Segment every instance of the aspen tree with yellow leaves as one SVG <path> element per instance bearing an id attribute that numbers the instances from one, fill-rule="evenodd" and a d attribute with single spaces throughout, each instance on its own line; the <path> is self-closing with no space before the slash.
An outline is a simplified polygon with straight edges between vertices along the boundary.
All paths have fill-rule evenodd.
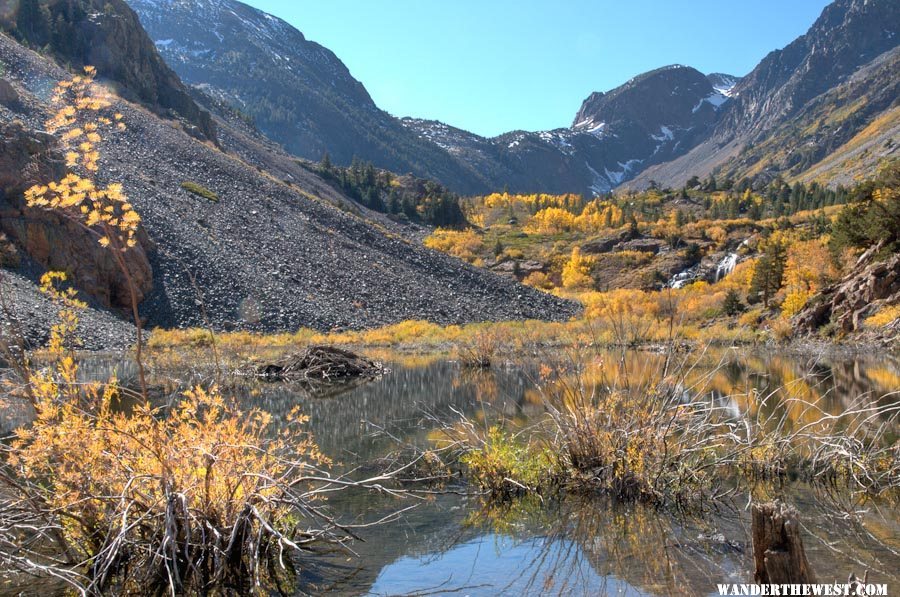
<path id="1" fill-rule="evenodd" d="M 87 65 L 81 74 L 57 84 L 50 100 L 57 110 L 45 124 L 49 132 L 58 134 L 65 154 L 67 166 L 73 170 L 60 180 L 33 186 L 25 191 L 25 203 L 30 207 L 52 210 L 68 218 L 96 236 L 99 244 L 109 249 L 129 288 L 132 316 L 137 330 L 136 359 L 142 396 L 147 397 L 146 378 L 142 358 L 143 341 L 137 287 L 125 260 L 124 253 L 135 246 L 140 217 L 129 201 L 121 183 L 111 183 L 101 187 L 96 181 L 100 158 L 99 145 L 104 131 L 123 131 L 126 127 L 121 113 L 111 112 L 112 100 L 108 93 L 95 82 L 96 68 Z"/>
<path id="2" fill-rule="evenodd" d="M 582 255 L 580 250 L 577 246 L 572 249 L 570 258 L 563 268 L 562 273 L 562 283 L 565 288 L 588 288 L 593 285 L 593 281 L 590 275 L 592 260 L 588 257 Z"/>

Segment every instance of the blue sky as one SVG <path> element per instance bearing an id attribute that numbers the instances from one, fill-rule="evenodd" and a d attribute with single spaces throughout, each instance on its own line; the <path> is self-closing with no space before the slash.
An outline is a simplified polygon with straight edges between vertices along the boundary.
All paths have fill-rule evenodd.
<path id="1" fill-rule="evenodd" d="M 673 63 L 687 64 L 702 71 L 746 75 L 769 51 L 783 47 L 807 30 L 829 2 L 823 0 L 275 0 L 243 0 L 254 6 L 286 20 L 311 39 L 331 49 L 366 87 L 378 106 L 395 115 L 433 118 L 486 136 L 517 129 L 538 130 L 569 126 L 582 101 L 594 90 L 606 91 L 647 70 Z"/>

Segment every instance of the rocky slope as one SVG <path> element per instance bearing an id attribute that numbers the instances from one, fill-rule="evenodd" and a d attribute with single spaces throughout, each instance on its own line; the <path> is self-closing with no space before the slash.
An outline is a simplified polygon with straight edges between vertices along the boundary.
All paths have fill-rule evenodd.
<path id="1" fill-rule="evenodd" d="M 9 310 L 11 317 L 7 317 L 5 311 L 0 317 L 0 327 L 7 336 L 17 339 L 21 338 L 29 348 L 38 347 L 45 344 L 49 338 L 49 329 L 58 322 L 56 315 L 58 308 L 51 300 L 40 292 L 34 282 L 34 277 L 40 274 L 41 269 L 27 266 L 19 270 L 0 269 L 0 286 L 5 304 Z M 79 314 L 81 329 L 85 332 L 80 335 L 83 342 L 81 348 L 92 351 L 128 348 L 135 343 L 135 326 L 93 301 L 90 307 Z"/>
<path id="2" fill-rule="evenodd" d="M 323 329 L 372 326 L 418 318 L 445 323 L 514 318 L 564 318 L 575 314 L 576 306 L 424 248 L 386 227 L 335 207 L 354 203 L 286 155 L 275 152 L 220 119 L 218 123 L 225 152 L 188 135 L 176 121 L 169 121 L 124 100 L 115 107 L 123 113 L 129 129 L 103 143 L 102 178 L 122 182 L 141 218 L 152 247 L 148 255 L 153 274 L 152 287 L 140 308 L 149 326 L 203 326 L 203 310 L 216 328 L 236 327 L 273 331 L 308 326 Z M 0 35 L 0 57 L 6 78 L 18 96 L 15 109 L 0 105 L 0 124 L 20 120 L 27 129 L 38 129 L 46 116 L 42 90 L 68 73 L 4 35 Z M 217 200 L 206 199 L 183 190 L 182 182 L 195 182 L 216 193 Z M 56 246 L 53 251 L 72 250 Z"/>
<path id="3" fill-rule="evenodd" d="M 744 147 L 736 157 L 723 165 L 720 170 L 726 177 L 759 176 L 765 180 L 774 176 L 795 177 L 808 181 L 817 180 L 850 185 L 855 181 L 853 175 L 871 173 L 874 165 L 900 151 L 895 141 L 900 140 L 898 121 L 900 108 L 900 48 L 893 48 L 858 70 L 843 83 L 812 99 L 792 116 L 774 126 L 756 142 Z M 864 166 L 860 171 L 853 166 Z"/>
<path id="4" fill-rule="evenodd" d="M 860 256 L 854 268 L 840 281 L 822 290 L 793 320 L 793 324 L 799 332 L 813 332 L 829 322 L 840 334 L 860 331 L 864 320 L 884 306 L 897 305 L 900 301 L 900 253 L 881 260 L 875 258 L 882 246 L 874 246 Z M 900 335 L 900 320 L 882 331 L 885 345 L 896 346 Z"/>

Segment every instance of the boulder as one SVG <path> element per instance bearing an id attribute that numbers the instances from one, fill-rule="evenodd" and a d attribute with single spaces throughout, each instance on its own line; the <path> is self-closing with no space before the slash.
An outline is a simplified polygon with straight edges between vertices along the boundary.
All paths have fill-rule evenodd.
<path id="1" fill-rule="evenodd" d="M 32 185 L 60 179 L 65 173 L 64 161 L 51 135 L 28 130 L 18 123 L 0 125 L 0 229 L 20 251 L 48 270 L 65 271 L 76 286 L 106 306 L 120 308 L 130 307 L 130 294 L 127 280 L 120 270 L 112 253 L 97 242 L 97 237 L 81 225 L 54 211 L 26 207 L 23 192 Z M 124 254 L 127 267 L 136 287 L 139 302 L 152 289 L 152 272 L 147 253 L 152 244 L 141 227 L 138 234 L 138 245 Z"/>
<path id="2" fill-rule="evenodd" d="M 658 239 L 641 238 L 623 242 L 621 242 L 614 246 L 614 251 L 633 251 L 644 252 L 654 254 L 658 253 L 666 246 L 666 242 Z"/>
<path id="3" fill-rule="evenodd" d="M 793 318 L 794 328 L 800 331 L 810 332 L 831 321 L 846 333 L 860 329 L 864 320 L 881 306 L 900 302 L 900 254 L 895 254 L 884 260 L 875 260 L 882 247 L 878 245 L 869 249 L 860 257 L 852 271 L 839 282 L 826 288 Z"/>
<path id="4" fill-rule="evenodd" d="M 597 254 L 609 252 L 617 245 L 631 240 L 635 238 L 637 233 L 630 228 L 628 228 L 618 233 L 610 236 L 593 239 L 583 244 L 581 247 L 582 252 L 586 254 Z"/>
<path id="5" fill-rule="evenodd" d="M 520 261 L 512 259 L 506 259 L 490 267 L 495 272 L 515 276 L 518 272 L 518 277 L 523 278 L 534 272 L 546 272 L 546 264 L 533 260 L 526 260 Z"/>
<path id="6" fill-rule="evenodd" d="M 0 77 L 0 104 L 1 104 L 9 108 L 13 108 L 19 106 L 19 96 L 17 92 L 10 82 Z"/>

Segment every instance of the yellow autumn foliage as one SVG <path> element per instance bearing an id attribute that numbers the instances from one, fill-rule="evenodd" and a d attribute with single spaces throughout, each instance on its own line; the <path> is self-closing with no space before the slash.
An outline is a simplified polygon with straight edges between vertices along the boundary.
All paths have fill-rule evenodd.
<path id="1" fill-rule="evenodd" d="M 524 228 L 525 232 L 536 234 L 554 234 L 564 232 L 570 232 L 576 228 L 576 216 L 569 211 L 562 208 L 554 207 L 549 207 L 539 211 L 529 219 Z"/>
<path id="2" fill-rule="evenodd" d="M 303 492 L 311 486 L 300 477 L 313 474 L 327 461 L 304 426 L 308 419 L 296 408 L 275 429 L 271 415 L 259 409 L 243 410 L 213 387 L 188 389 L 172 406 L 154 406 L 146 400 L 122 409 L 129 396 L 113 376 L 105 382 L 81 380 L 72 342 L 78 322 L 78 311 L 85 306 L 71 289 L 60 289 L 67 277 L 58 271 L 44 275 L 40 287 L 59 307 L 59 323 L 52 327 L 46 357 L 51 365 L 37 370 L 23 364 L 25 395 L 34 412 L 33 423 L 18 428 L 9 442 L 0 449 L 8 475 L 2 480 L 5 503 L 15 505 L 17 521 L 42 534 L 41 557 L 50 557 L 49 548 L 79 564 L 59 569 L 54 573 L 84 594 L 100 594 L 113 577 L 123 593 L 144 593 L 146 574 L 162 572 L 167 593 L 191 593 L 219 574 L 234 574 L 241 566 L 255 585 L 262 581 L 257 565 L 258 549 L 296 547 L 291 538 L 309 511 Z M 193 547 L 189 552 L 170 544 L 173 531 Z M 25 545 L 20 551 L 24 557 L 35 558 L 35 552 Z M 190 568 L 182 568 L 170 557 L 190 562 Z M 115 565 L 127 557 L 128 566 Z"/>
<path id="3" fill-rule="evenodd" d="M 83 74 L 57 84 L 51 99 L 52 103 L 59 106 L 56 112 L 45 124 L 48 131 L 59 134 L 68 167 L 81 169 L 84 174 L 70 172 L 60 180 L 44 185 L 35 185 L 25 191 L 26 204 L 31 207 L 58 211 L 96 233 L 100 244 L 122 252 L 136 244 L 136 234 L 140 218 L 129 202 L 121 184 L 113 183 L 101 186 L 94 179 L 100 155 L 96 145 L 102 141 L 101 129 L 125 130 L 122 114 L 103 115 L 112 105 L 111 98 L 94 80 L 96 73 L 94 67 L 86 66 Z"/>
<path id="4" fill-rule="evenodd" d="M 797 289 L 789 292 L 782 303 L 781 308 L 781 313 L 784 318 L 789 318 L 800 312 L 806 304 L 812 295 L 812 291 L 801 289 Z"/>
<path id="5" fill-rule="evenodd" d="M 474 263 L 480 259 L 479 254 L 484 248 L 483 238 L 473 230 L 469 229 L 461 231 L 440 228 L 424 239 L 424 243 L 426 247 L 446 253 L 469 262 Z"/>
<path id="6" fill-rule="evenodd" d="M 579 288 L 589 288 L 593 286 L 593 281 L 590 275 L 593 259 L 582 255 L 580 250 L 577 246 L 572 249 L 571 256 L 562 269 L 562 283 L 564 287 L 568 289 Z"/>
<path id="7" fill-rule="evenodd" d="M 900 319 L 900 305 L 885 305 L 864 321 L 865 325 L 869 327 L 885 327 Z"/>

